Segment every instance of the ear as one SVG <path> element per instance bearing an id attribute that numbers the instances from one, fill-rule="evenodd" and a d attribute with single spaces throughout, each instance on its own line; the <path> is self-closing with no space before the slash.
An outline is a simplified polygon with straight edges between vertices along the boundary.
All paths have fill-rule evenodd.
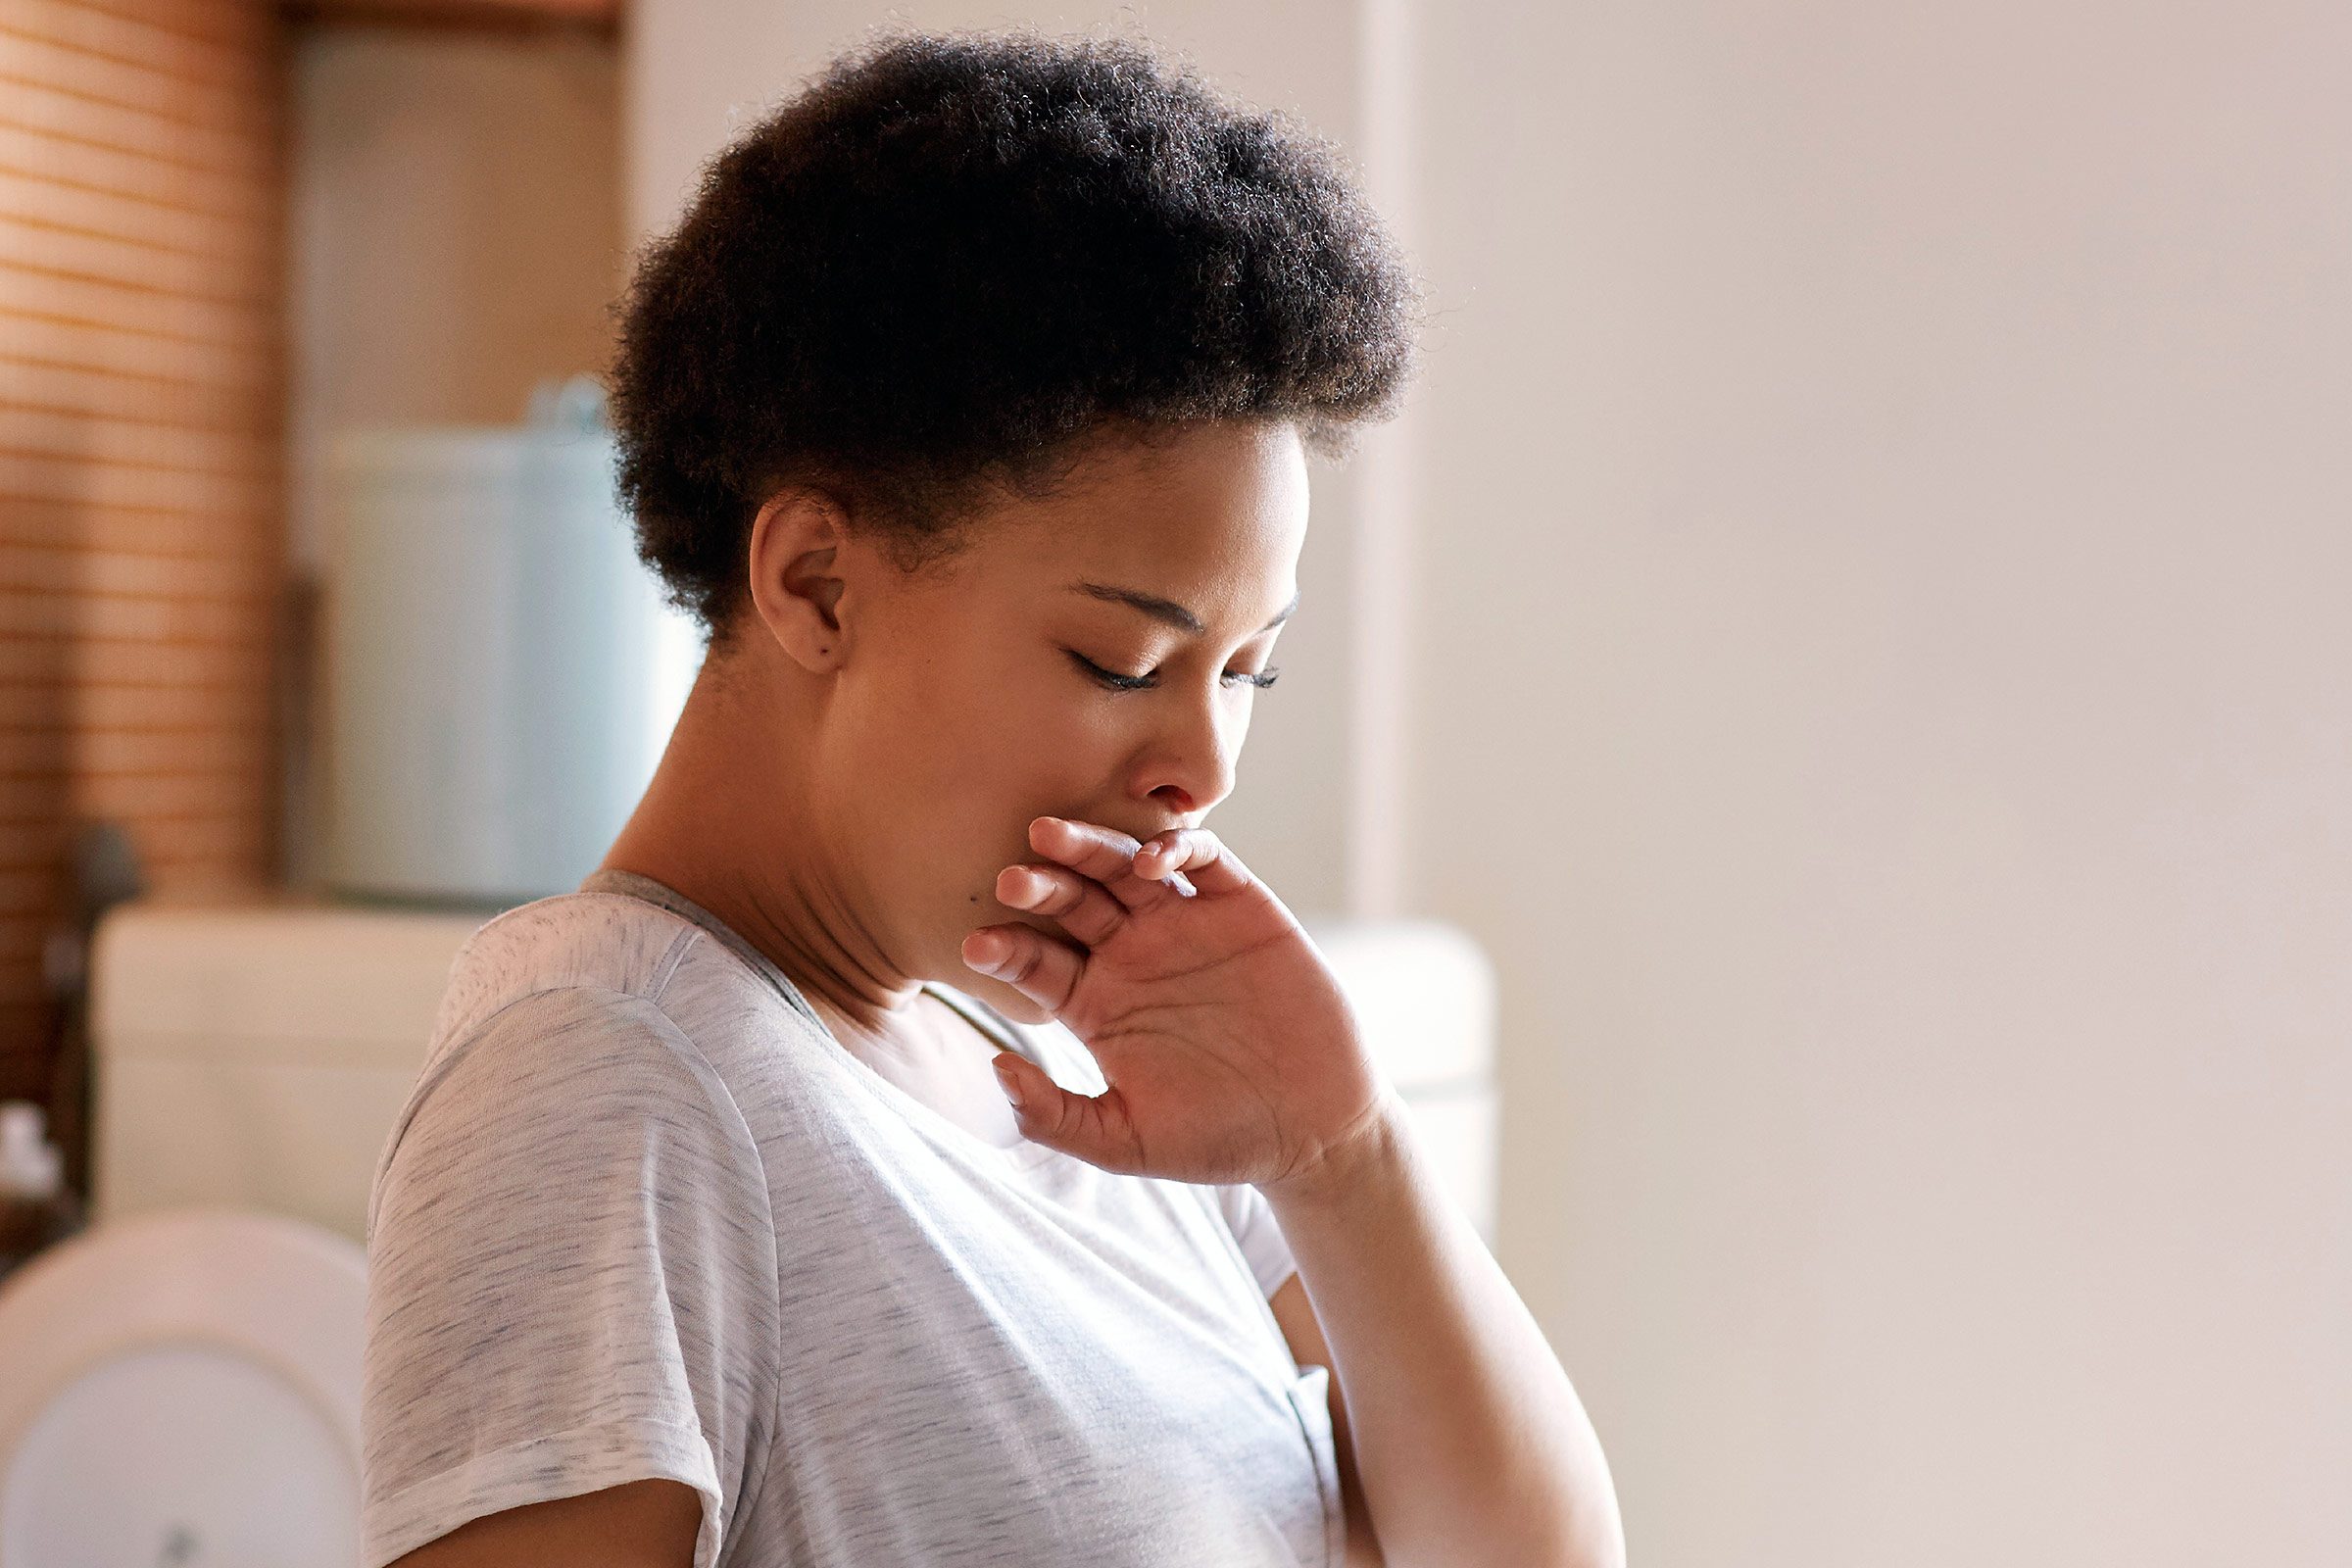
<path id="1" fill-rule="evenodd" d="M 842 559 L 851 544 L 840 503 L 820 490 L 799 485 L 779 491 L 762 505 L 753 523 L 748 548 L 748 590 L 758 622 L 787 656 L 812 672 L 834 669 L 846 655 L 849 636 L 842 619 L 842 598 L 848 585 Z"/>

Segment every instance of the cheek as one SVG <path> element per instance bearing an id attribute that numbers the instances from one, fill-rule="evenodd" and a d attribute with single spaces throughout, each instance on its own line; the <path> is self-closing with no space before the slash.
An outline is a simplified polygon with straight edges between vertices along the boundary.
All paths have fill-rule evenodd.
<path id="1" fill-rule="evenodd" d="M 1042 672 L 1024 663 L 1013 666 L 984 664 L 977 661 L 943 676 L 928 703 L 945 727 L 974 740 L 1039 738 L 1067 728 L 1083 711 L 1072 681 L 1053 679 L 1050 668 Z"/>
<path id="2" fill-rule="evenodd" d="M 1123 736 L 1128 720 L 1114 695 L 1096 690 L 1066 665 L 1029 663 L 983 681 L 975 676 L 934 710 L 940 742 L 958 775 L 1032 807 L 1031 813 L 1070 814 L 1102 797 L 1105 776 L 1126 744 Z"/>
<path id="3" fill-rule="evenodd" d="M 996 920 L 1019 916 L 1043 927 L 1051 922 L 1023 911 L 1008 911 L 995 901 L 994 875 L 1004 866 L 1044 859 L 1028 843 L 1028 823 L 1043 813 L 1091 819 L 1114 789 L 1123 745 L 1116 700 L 1091 692 L 1074 671 L 1057 671 L 1048 662 L 1043 668 L 940 670 L 919 713 L 904 713 L 896 774 L 883 789 L 893 797 L 892 813 L 907 821 L 930 857 L 924 875 L 933 889 L 950 888 L 964 912 L 987 909 Z"/>

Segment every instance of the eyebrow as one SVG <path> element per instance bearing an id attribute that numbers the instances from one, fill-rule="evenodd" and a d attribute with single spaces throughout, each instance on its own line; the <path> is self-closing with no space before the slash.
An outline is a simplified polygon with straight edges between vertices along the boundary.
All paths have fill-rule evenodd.
<path id="1" fill-rule="evenodd" d="M 1127 605 L 1197 637 L 1205 629 L 1202 620 L 1189 609 L 1165 598 L 1136 590 L 1080 580 L 1067 585 L 1070 591 L 1083 593 L 1099 599 Z M 1281 624 L 1298 609 L 1300 594 L 1295 591 L 1292 600 L 1261 628 L 1258 635 Z"/>

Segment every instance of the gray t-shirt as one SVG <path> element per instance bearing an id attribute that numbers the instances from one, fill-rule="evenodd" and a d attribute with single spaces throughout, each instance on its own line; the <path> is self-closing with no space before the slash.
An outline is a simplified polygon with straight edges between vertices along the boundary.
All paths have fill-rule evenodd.
<path id="1" fill-rule="evenodd" d="M 1028 1568 L 1339 1568 L 1345 1540 L 1325 1367 L 1296 1365 L 1266 1300 L 1294 1267 L 1269 1206 L 1257 1191 L 1113 1174 L 1035 1144 L 1000 1150 L 904 1092 L 840 1046 L 780 969 L 707 911 L 648 877 L 599 870 L 576 891 L 509 909 L 475 931 L 454 960 L 422 1071 L 378 1158 L 370 1200 L 363 1407 L 363 1568 L 374 1568 L 483 1514 L 650 1477 L 676 1478 L 704 1498 L 693 1568 L 1018 1564 Z M 1064 1026 L 1022 1026 L 953 987 L 933 994 L 1075 1092 L 1101 1093 L 1101 1072 Z"/>

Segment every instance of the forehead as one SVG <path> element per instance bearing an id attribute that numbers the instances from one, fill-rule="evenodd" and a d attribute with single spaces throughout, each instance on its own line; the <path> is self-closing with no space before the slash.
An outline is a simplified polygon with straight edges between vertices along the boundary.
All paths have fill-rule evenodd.
<path id="1" fill-rule="evenodd" d="M 1106 443 L 1089 450 L 1045 499 L 1007 499 L 985 531 L 994 567 L 1055 588 L 1078 579 L 1111 582 L 1159 593 L 1190 589 L 1203 614 L 1222 610 L 1221 599 L 1240 598 L 1245 612 L 1279 587 L 1286 600 L 1307 522 L 1308 489 L 1302 446 L 1290 424 L 1225 422 L 1196 426 L 1150 444 Z"/>

